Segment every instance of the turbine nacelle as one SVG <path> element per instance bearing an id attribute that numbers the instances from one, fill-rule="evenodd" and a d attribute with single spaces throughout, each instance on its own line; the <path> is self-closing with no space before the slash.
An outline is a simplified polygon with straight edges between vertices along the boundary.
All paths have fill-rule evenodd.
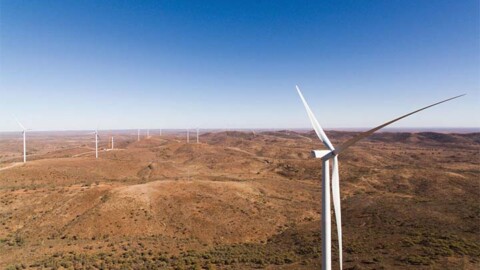
<path id="1" fill-rule="evenodd" d="M 335 151 L 325 150 L 315 150 L 311 151 L 312 158 L 321 158 L 323 160 L 327 160 L 331 158 L 335 155 Z"/>

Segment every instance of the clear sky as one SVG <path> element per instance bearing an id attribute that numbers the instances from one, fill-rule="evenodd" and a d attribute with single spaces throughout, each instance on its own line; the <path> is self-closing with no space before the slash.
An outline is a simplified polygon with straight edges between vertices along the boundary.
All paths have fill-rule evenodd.
<path id="1" fill-rule="evenodd" d="M 0 0 L 0 131 L 19 130 L 12 115 L 16 115 L 27 127 L 37 130 L 100 129 L 153 128 L 181 128 L 201 126 L 207 128 L 296 128 L 309 127 L 308 118 L 293 86 L 299 85 L 321 124 L 327 129 L 343 127 L 370 127 L 422 106 L 459 94 L 467 93 L 466 97 L 436 107 L 401 121 L 393 127 L 480 127 L 480 0 L 448 1 L 388 0 L 382 1 L 145 1 L 45 1 Z"/>

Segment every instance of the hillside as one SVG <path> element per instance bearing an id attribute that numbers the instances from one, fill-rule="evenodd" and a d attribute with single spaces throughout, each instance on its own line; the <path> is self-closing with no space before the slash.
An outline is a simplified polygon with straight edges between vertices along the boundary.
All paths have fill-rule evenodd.
<path id="1" fill-rule="evenodd" d="M 0 268 L 93 269 L 157 268 L 166 269 L 318 269 L 320 265 L 321 162 L 310 157 L 310 150 L 323 148 L 314 134 L 289 131 L 255 133 L 229 132 L 202 133 L 199 144 L 186 142 L 184 136 L 173 134 L 144 138 L 138 142 L 132 134 L 116 134 L 116 144 L 119 148 L 107 151 L 109 134 L 102 137 L 100 159 L 95 159 L 90 136 L 82 135 L 53 139 L 47 134 L 34 137 L 31 144 L 36 151 L 27 164 L 20 164 L 21 146 L 15 138 L 6 138 L 0 144 Z M 353 147 L 340 156 L 345 269 L 478 269 L 480 265 L 480 204 L 480 133 L 453 134 L 423 133 L 379 133 Z M 345 141 L 356 133 L 332 131 L 328 133 L 335 145 Z M 334 249 L 333 258 L 338 258 Z"/>

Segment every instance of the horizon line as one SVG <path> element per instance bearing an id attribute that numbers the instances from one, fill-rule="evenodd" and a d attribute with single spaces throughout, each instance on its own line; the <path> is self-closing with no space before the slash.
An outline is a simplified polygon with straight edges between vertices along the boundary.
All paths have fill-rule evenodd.
<path id="1" fill-rule="evenodd" d="M 414 132 L 416 131 L 421 132 L 432 131 L 442 133 L 449 131 L 466 131 L 467 133 L 474 132 L 480 132 L 480 127 L 388 127 L 376 132 L 398 132 L 407 131 Z M 313 131 L 313 128 L 303 127 L 298 128 L 290 127 L 286 127 L 274 128 L 270 127 L 262 128 L 236 128 L 216 127 L 214 128 L 199 128 L 199 130 L 208 131 L 274 131 Z M 101 131 L 117 132 L 124 131 L 135 131 L 139 130 L 144 131 L 160 131 L 158 130 L 166 131 L 177 131 L 196 130 L 196 128 L 157 128 L 130 128 L 108 129 L 97 129 Z M 368 130 L 372 127 L 336 127 L 334 128 L 323 128 L 327 131 L 344 131 L 351 132 Z M 29 133 L 46 132 L 75 132 L 90 131 L 95 129 L 46 129 L 44 130 L 30 130 Z M 8 133 L 21 132 L 21 130 L 0 130 L 0 133 Z"/>

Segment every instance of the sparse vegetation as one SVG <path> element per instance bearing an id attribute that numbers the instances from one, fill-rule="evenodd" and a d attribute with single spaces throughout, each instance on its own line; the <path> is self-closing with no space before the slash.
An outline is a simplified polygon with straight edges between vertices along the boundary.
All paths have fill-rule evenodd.
<path id="1" fill-rule="evenodd" d="M 270 132 L 253 136 L 237 132 L 205 134 L 200 145 L 178 142 L 175 137 L 137 142 L 128 138 L 116 140 L 123 150 L 105 152 L 94 163 L 87 149 L 67 147 L 54 153 L 45 153 L 39 146 L 35 163 L 0 171 L 0 269 L 259 269 L 266 268 L 299 269 L 319 269 L 321 256 L 319 163 L 307 155 L 318 144 L 308 141 L 315 135 L 290 132 Z M 453 138 L 439 137 L 406 133 L 401 135 L 381 134 L 356 146 L 345 157 L 341 173 L 345 269 L 473 269 L 480 265 L 480 208 L 477 201 L 480 196 L 478 141 L 470 135 L 448 135 Z M 347 140 L 351 134 L 339 132 L 333 137 L 337 140 Z M 337 251 L 335 244 L 332 254 L 335 260 Z M 3 155 L 8 160 L 17 156 Z M 464 144 L 466 140 L 472 140 L 472 145 Z"/>

